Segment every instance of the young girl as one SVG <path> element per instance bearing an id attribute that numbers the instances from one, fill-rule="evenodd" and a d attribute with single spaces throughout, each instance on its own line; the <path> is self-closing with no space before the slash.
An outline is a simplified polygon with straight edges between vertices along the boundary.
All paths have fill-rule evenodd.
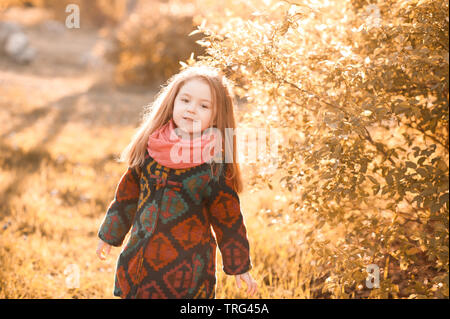
<path id="1" fill-rule="evenodd" d="M 233 101 L 227 80 L 218 70 L 202 66 L 188 67 L 171 78 L 165 88 L 160 92 L 136 134 L 121 156 L 121 161 L 127 162 L 128 168 L 119 181 L 114 198 L 107 211 L 98 233 L 99 241 L 97 255 L 104 260 L 109 253 L 111 246 L 120 247 L 131 227 L 131 234 L 118 259 L 115 276 L 114 295 L 124 298 L 215 298 L 216 270 L 216 248 L 218 244 L 223 260 L 223 270 L 226 274 L 235 276 L 237 287 L 241 289 L 241 281 L 246 282 L 248 294 L 253 295 L 257 289 L 257 284 L 248 271 L 252 268 L 245 224 L 240 208 L 238 193 L 242 191 L 242 183 L 238 164 L 236 160 L 236 137 L 226 138 L 226 128 L 235 129 Z M 217 134 L 204 134 L 209 130 L 214 130 Z M 229 154 L 226 160 L 223 145 Z"/>

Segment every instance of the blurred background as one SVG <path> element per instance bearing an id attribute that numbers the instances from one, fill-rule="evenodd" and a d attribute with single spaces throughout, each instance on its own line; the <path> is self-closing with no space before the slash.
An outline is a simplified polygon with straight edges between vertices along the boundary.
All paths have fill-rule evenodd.
<path id="1" fill-rule="evenodd" d="M 143 110 L 167 79 L 185 66 L 201 63 L 221 68 L 234 84 L 239 127 L 277 129 L 280 134 L 271 154 L 260 152 L 256 163 L 242 157 L 245 189 L 240 196 L 251 248 L 252 274 L 259 284 L 258 298 L 449 298 L 448 256 L 449 197 L 448 188 L 448 2 L 420 0 L 337 1 L 211 0 L 133 0 L 62 0 L 2 0 L 0 6 L 0 203 L 0 298 L 112 298 L 115 264 L 121 249 L 115 248 L 106 262 L 96 258 L 97 230 L 126 166 L 115 161 L 139 125 Z M 219 250 L 217 262 L 217 298 L 246 298 L 245 289 L 238 290 L 232 277 L 223 274 Z"/>

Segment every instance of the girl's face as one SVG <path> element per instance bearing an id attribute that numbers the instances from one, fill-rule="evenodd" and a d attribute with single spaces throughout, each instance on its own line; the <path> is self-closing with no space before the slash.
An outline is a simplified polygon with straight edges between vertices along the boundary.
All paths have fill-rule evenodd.
<path id="1" fill-rule="evenodd" d="M 184 84 L 180 89 L 176 97 L 174 102 L 173 119 L 176 126 L 191 136 L 195 133 L 200 133 L 204 130 L 209 127 L 212 120 L 213 108 L 209 84 L 199 79 L 191 79 Z"/>

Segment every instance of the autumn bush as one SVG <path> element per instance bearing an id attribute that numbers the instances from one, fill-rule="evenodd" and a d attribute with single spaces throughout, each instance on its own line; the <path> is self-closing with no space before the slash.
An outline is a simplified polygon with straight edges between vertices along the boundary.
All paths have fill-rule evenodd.
<path id="1" fill-rule="evenodd" d="M 448 257 L 449 196 L 448 189 L 448 62 L 448 1 L 333 1 L 321 2 L 299 1 L 250 1 L 228 0 L 219 4 L 214 1 L 203 1 L 201 17 L 208 22 L 197 30 L 207 35 L 201 42 L 208 53 L 199 62 L 221 68 L 238 84 L 236 92 L 247 99 L 249 113 L 243 116 L 245 126 L 283 129 L 282 139 L 278 146 L 278 158 L 268 156 L 260 162 L 252 177 L 253 187 L 272 184 L 276 172 L 285 192 L 290 195 L 289 209 L 272 213 L 276 216 L 289 216 L 286 226 L 297 230 L 292 232 L 293 242 L 299 242 L 299 285 L 311 284 L 312 297 L 349 298 L 449 298 Z M 371 268 L 379 269 L 379 289 L 366 282 L 375 274 L 367 274 Z"/>
<path id="2" fill-rule="evenodd" d="M 115 64 L 115 79 L 118 84 L 130 84 L 147 85 L 153 81 L 162 82 L 178 71 L 180 67 L 179 61 L 185 60 L 195 55 L 202 54 L 205 50 L 196 42 L 201 36 L 188 37 L 189 33 L 195 28 L 194 15 L 197 8 L 189 1 L 143 1 L 139 2 L 134 12 L 118 28 L 113 37 L 113 48 L 108 56 L 109 60 Z"/>

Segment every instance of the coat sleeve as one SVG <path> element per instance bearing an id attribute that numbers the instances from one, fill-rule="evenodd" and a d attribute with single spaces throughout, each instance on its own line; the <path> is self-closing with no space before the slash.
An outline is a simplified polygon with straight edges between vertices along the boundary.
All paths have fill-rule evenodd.
<path id="1" fill-rule="evenodd" d="M 116 189 L 114 198 L 110 204 L 98 232 L 98 237 L 107 243 L 113 246 L 120 247 L 133 222 L 136 212 L 139 198 L 140 188 L 140 179 L 136 170 L 130 167 L 122 176 Z"/>
<path id="2" fill-rule="evenodd" d="M 209 184 L 206 205 L 209 221 L 213 228 L 222 257 L 223 265 L 223 271 L 228 275 L 235 275 L 242 274 L 252 269 L 250 257 L 249 243 L 246 228 L 240 206 L 240 200 L 238 195 L 232 187 L 230 181 L 226 179 L 223 173 L 217 177 L 212 178 Z"/>

